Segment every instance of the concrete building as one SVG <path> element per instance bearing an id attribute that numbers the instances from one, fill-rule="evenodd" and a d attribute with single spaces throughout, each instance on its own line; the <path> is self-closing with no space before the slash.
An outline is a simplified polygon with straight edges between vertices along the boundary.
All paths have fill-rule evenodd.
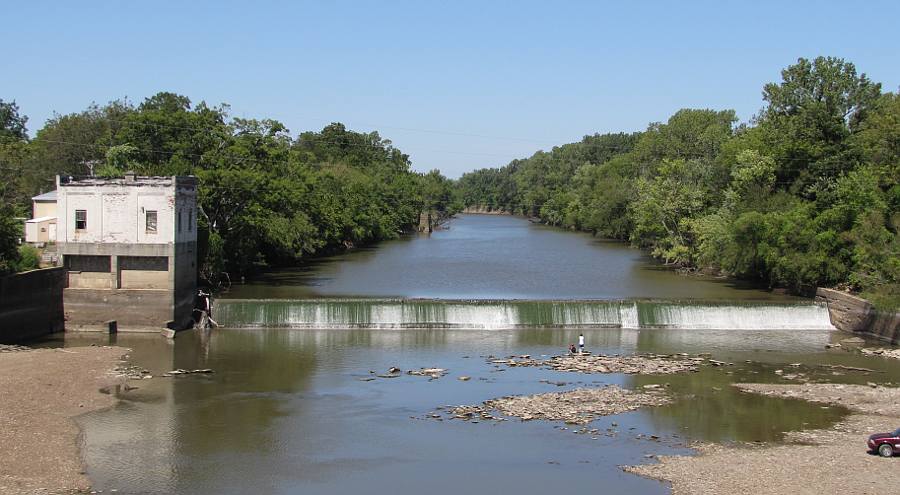
<path id="1" fill-rule="evenodd" d="M 121 330 L 158 330 L 163 327 L 178 329 L 190 326 L 197 278 L 197 181 L 195 177 L 139 177 L 128 173 L 123 179 L 57 177 L 57 205 L 59 218 L 57 227 L 58 251 L 68 275 L 64 298 L 68 329 L 91 329 L 115 320 Z"/>
<path id="2" fill-rule="evenodd" d="M 57 195 L 56 190 L 33 197 L 33 217 L 25 222 L 25 241 L 34 244 L 42 244 L 50 242 L 55 242 L 57 237 Z"/>

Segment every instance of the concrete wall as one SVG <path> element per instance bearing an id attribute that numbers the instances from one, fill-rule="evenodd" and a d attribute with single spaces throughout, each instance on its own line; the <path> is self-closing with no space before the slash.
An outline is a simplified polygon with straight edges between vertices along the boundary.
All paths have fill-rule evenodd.
<path id="1" fill-rule="evenodd" d="M 816 300 L 827 303 L 832 324 L 840 331 L 861 333 L 873 336 L 892 343 L 900 343 L 900 313 L 882 311 L 878 310 L 867 300 L 847 293 L 831 289 L 818 288 L 816 294 Z"/>
<path id="2" fill-rule="evenodd" d="M 900 313 L 896 312 L 875 310 L 874 317 L 870 328 L 869 333 L 893 344 L 900 344 Z"/>
<path id="3" fill-rule="evenodd" d="M 167 289 L 169 286 L 169 275 L 167 271 L 135 270 L 126 270 L 122 269 L 120 273 L 119 287 L 123 289 Z"/>
<path id="4" fill-rule="evenodd" d="M 104 328 L 107 321 L 116 319 L 120 331 L 160 331 L 172 318 L 173 290 L 102 290 L 67 288 L 64 292 L 64 304 L 68 330 L 92 330 Z"/>
<path id="5" fill-rule="evenodd" d="M 93 272 L 69 271 L 66 287 L 71 288 L 98 289 L 111 289 L 115 288 L 115 273 Z"/>
<path id="6" fill-rule="evenodd" d="M 197 189 L 195 183 L 185 182 L 179 179 L 175 191 L 175 227 L 174 234 L 176 243 L 196 243 L 197 239 Z M 180 215 L 181 221 L 178 220 Z"/>
<path id="7" fill-rule="evenodd" d="M 189 328 L 193 323 L 193 312 L 194 301 L 197 289 L 197 242 L 184 242 L 175 245 L 175 253 L 173 262 L 174 276 L 173 285 L 175 290 L 174 297 L 174 314 L 173 318 L 178 328 Z"/>
<path id="8" fill-rule="evenodd" d="M 0 278 L 0 343 L 12 343 L 36 338 L 51 333 L 64 331 L 63 294 L 65 279 L 65 270 L 60 267 L 32 271 Z"/>

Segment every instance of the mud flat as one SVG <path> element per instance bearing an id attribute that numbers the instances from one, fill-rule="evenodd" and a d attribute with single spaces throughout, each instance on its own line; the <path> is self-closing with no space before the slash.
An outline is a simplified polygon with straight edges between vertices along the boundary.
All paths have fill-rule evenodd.
<path id="1" fill-rule="evenodd" d="M 129 350 L 119 347 L 77 347 L 62 349 L 19 350 L 0 354 L 0 494 L 73 493 L 89 490 L 91 484 L 83 473 L 82 460 L 78 446 L 79 429 L 73 420 L 76 416 L 114 405 L 115 399 L 111 393 L 100 393 L 100 389 L 123 382 L 111 374 L 121 358 Z"/>
<path id="2" fill-rule="evenodd" d="M 892 431 L 900 426 L 900 389 L 878 386 L 826 384 L 780 385 L 766 384 L 736 384 L 743 392 L 822 403 L 824 407 L 843 406 L 853 413 L 831 429 L 787 433 L 784 445 L 731 445 L 703 444 L 695 445 L 699 456 L 660 456 L 660 463 L 625 467 L 626 471 L 652 478 L 672 482 L 673 494 L 747 493 L 762 494 L 801 494 L 848 493 L 873 494 L 893 493 L 900 484 L 900 458 L 882 458 L 866 452 L 866 439 L 871 433 Z"/>

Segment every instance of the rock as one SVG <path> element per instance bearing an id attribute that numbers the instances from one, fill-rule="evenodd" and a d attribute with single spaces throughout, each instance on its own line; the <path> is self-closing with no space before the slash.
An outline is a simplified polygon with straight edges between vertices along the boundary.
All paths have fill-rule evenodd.
<path id="1" fill-rule="evenodd" d="M 390 369 L 389 367 L 388 373 L 394 374 L 396 373 L 400 373 L 402 370 L 399 368 L 395 367 L 391 367 Z"/>
<path id="2" fill-rule="evenodd" d="M 471 379 L 471 377 L 467 376 L 462 376 L 458 377 L 458 380 L 463 381 L 467 381 Z"/>
<path id="3" fill-rule="evenodd" d="M 443 376 L 447 373 L 447 370 L 442 368 L 421 368 L 418 370 L 411 370 L 407 371 L 407 374 L 417 376 L 428 376 L 433 379 L 439 378 Z"/>

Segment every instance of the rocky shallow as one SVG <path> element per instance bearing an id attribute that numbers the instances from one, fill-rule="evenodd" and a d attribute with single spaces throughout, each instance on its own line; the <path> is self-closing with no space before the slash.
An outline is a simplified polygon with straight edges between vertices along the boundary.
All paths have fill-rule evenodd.
<path id="1" fill-rule="evenodd" d="M 877 348 L 863 348 L 859 351 L 865 355 L 885 357 L 885 358 L 900 359 L 900 348 L 895 349 Z"/>
<path id="2" fill-rule="evenodd" d="M 504 359 L 490 359 L 489 363 L 499 366 L 504 365 L 510 367 L 537 366 L 564 372 L 591 373 L 652 374 L 671 374 L 683 372 L 695 372 L 699 370 L 699 366 L 705 364 L 716 366 L 728 364 L 723 362 L 710 359 L 701 355 L 693 356 L 686 354 L 665 354 L 605 355 L 571 354 L 560 356 L 554 356 L 547 359 L 532 359 L 529 355 L 514 356 Z"/>
<path id="3" fill-rule="evenodd" d="M 10 344 L 0 344 L 0 353 L 5 353 L 18 352 L 29 351 L 33 350 L 32 348 L 25 346 Z"/>
<path id="4" fill-rule="evenodd" d="M 800 385 L 768 384 L 735 384 L 743 392 L 792 399 L 804 400 L 847 408 L 854 413 L 830 429 L 793 432 L 786 435 L 786 445 L 737 445 L 695 444 L 698 456 L 660 456 L 660 463 L 625 467 L 626 471 L 657 479 L 671 482 L 673 494 L 741 493 L 768 494 L 804 494 L 843 493 L 878 494 L 894 492 L 884 488 L 900 486 L 900 465 L 897 458 L 886 459 L 867 453 L 865 444 L 868 434 L 896 429 L 900 424 L 900 388 L 866 385 L 820 384 L 808 383 Z"/>
<path id="5" fill-rule="evenodd" d="M 499 415 L 518 418 L 523 421 L 534 420 L 563 421 L 568 424 L 583 425 L 589 423 L 599 417 L 623 413 L 644 407 L 668 404 L 672 400 L 659 390 L 637 392 L 611 385 L 597 388 L 584 388 L 562 392 L 555 392 L 524 396 L 510 396 L 489 400 L 480 405 L 464 405 L 451 408 L 447 411 L 452 419 L 473 420 L 497 420 Z M 442 418 L 440 414 L 435 413 L 431 417 Z"/>

